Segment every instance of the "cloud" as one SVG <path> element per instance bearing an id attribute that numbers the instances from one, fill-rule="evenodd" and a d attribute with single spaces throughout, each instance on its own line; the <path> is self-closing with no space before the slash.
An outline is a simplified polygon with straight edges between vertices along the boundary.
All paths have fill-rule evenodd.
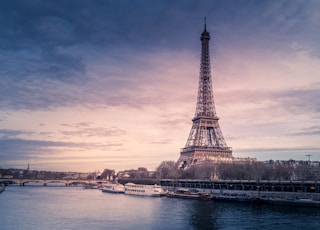
<path id="1" fill-rule="evenodd" d="M 254 89 L 245 90 L 230 90 L 222 92 L 216 92 L 219 98 L 218 105 L 222 106 L 235 105 L 239 104 L 256 106 L 254 107 L 258 108 L 263 109 L 272 113 L 277 109 L 284 110 L 293 114 L 310 112 L 313 113 L 318 113 L 320 110 L 320 102 L 314 99 L 320 97 L 320 88 L 312 86 L 305 87 L 298 88 L 276 89 L 275 90 L 269 89 L 259 89 L 253 90 Z"/>
<path id="2" fill-rule="evenodd" d="M 190 16 L 190 9 L 208 12 L 214 10 L 217 14 L 212 15 L 214 23 L 207 23 L 212 27 L 213 46 L 225 47 L 219 37 L 231 37 L 225 31 L 233 31 L 235 21 L 239 20 L 245 26 L 239 27 L 238 35 L 247 36 L 248 29 L 254 31 L 266 24 L 272 27 L 264 30 L 262 36 L 271 35 L 270 31 L 281 31 L 278 27 L 296 28 L 298 23 L 291 23 L 296 18 L 301 24 L 306 12 L 300 8 L 307 8 L 310 16 L 305 19 L 313 22 L 316 15 L 311 10 L 312 3 L 304 4 L 284 2 L 258 3 L 251 4 L 239 11 L 237 7 L 224 2 L 214 3 L 205 0 L 201 5 L 198 1 L 149 3 L 140 0 L 134 4 L 129 2 L 89 4 L 85 1 L 69 2 L 59 1 L 55 3 L 36 1 L 28 4 L 22 1 L 18 4 L 6 2 L 2 11 L 4 23 L 2 30 L 6 32 L 2 42 L 7 45 L 2 47 L 0 54 L 0 61 L 4 64 L 0 68 L 0 85 L 1 107 L 18 110 L 23 109 L 50 109 L 78 104 L 88 106 L 112 106 L 123 105 L 133 107 L 151 104 L 161 104 L 164 99 L 147 90 L 154 79 L 154 71 L 161 71 L 157 66 L 162 58 L 162 68 L 167 68 L 168 63 L 178 63 L 182 56 L 189 55 L 199 54 L 199 33 L 202 29 L 201 22 L 203 17 L 192 11 Z M 219 25 L 223 18 L 228 26 Z M 196 24 L 200 31 L 190 29 Z M 230 16 L 236 8 L 238 13 Z M 263 39 L 263 41 L 272 41 L 276 39 Z M 99 67 L 96 62 L 100 63 L 104 68 Z M 237 37 L 238 41 L 247 41 Z M 185 58 L 186 66 L 190 62 Z M 284 17 L 277 16 L 284 12 Z M 223 33 L 216 37 L 216 32 Z M 152 84 L 159 86 L 158 81 Z M 185 24 L 184 20 L 191 21 Z M 15 10 L 20 13 L 15 15 Z M 99 72 L 99 76 L 93 76 Z M 156 28 L 153 23 L 157 22 Z M 242 47 L 247 48 L 248 44 Z"/>
<path id="3" fill-rule="evenodd" d="M 3 78 L 0 81 L 0 96 L 2 99 L 0 102 L 1 106 L 9 110 L 35 110 L 50 109 L 62 106 L 66 106 L 73 102 L 77 102 L 77 97 L 73 93 L 78 90 L 74 90 L 71 86 L 68 90 L 61 93 L 61 90 L 66 88 L 65 84 L 54 82 L 50 82 L 44 83 L 35 79 L 31 85 L 30 81 L 18 81 L 10 80 Z"/>
<path id="4" fill-rule="evenodd" d="M 61 150 L 67 151 L 74 151 L 78 152 L 86 151 L 94 149 L 112 149 L 114 151 L 123 145 L 120 143 L 105 143 L 71 142 L 51 141 L 37 140 L 33 140 L 13 138 L 2 138 L 0 141 L 0 150 L 1 148 L 0 157 L 1 161 L 16 160 L 24 160 L 41 158 L 49 156 L 61 152 Z M 69 156 L 70 160 L 75 156 Z"/>
<path id="5" fill-rule="evenodd" d="M 70 124 L 66 123 L 62 123 L 61 126 L 68 127 L 80 128 L 83 127 L 88 127 L 93 123 L 91 122 L 82 122 L 78 123 L 74 123 Z"/>
<path id="6" fill-rule="evenodd" d="M 21 135 L 24 135 L 31 136 L 36 132 L 30 131 L 20 130 L 4 129 L 0 129 L 0 140 L 3 139 L 11 138 L 15 138 Z"/>
<path id="7" fill-rule="evenodd" d="M 61 131 L 62 134 L 66 136 L 75 136 L 80 137 L 78 136 L 93 137 L 97 136 L 104 137 L 119 136 L 123 136 L 126 132 L 125 130 L 119 129 L 115 127 L 111 127 L 107 128 L 103 127 L 90 127 L 91 123 L 89 122 L 81 122 L 83 123 L 69 124 L 62 124 L 62 126 L 69 127 L 74 129 L 76 130 Z"/>
<path id="8" fill-rule="evenodd" d="M 163 139 L 165 140 L 153 141 L 149 142 L 152 144 L 162 144 L 160 145 L 167 144 L 172 144 L 174 140 L 172 139 Z"/>
<path id="9" fill-rule="evenodd" d="M 165 50 L 161 53 L 153 54 L 147 53 L 125 66 L 121 60 L 114 61 L 111 66 L 106 62 L 99 60 L 90 67 L 90 79 L 84 80 L 79 79 L 79 82 L 69 82 L 54 80 L 46 80 L 33 76 L 32 81 L 10 79 L 3 77 L 0 81 L 0 95 L 2 98 L 0 105 L 4 108 L 18 110 L 50 110 L 59 107 L 82 106 L 92 108 L 99 107 L 122 106 L 137 108 L 150 105 L 159 106 L 163 107 L 165 103 L 171 103 L 175 93 L 182 93 L 181 97 L 185 97 L 183 94 L 188 95 L 188 91 L 183 91 L 183 87 L 174 89 L 167 84 L 178 84 L 179 78 L 184 77 L 186 80 L 191 77 L 196 83 L 198 76 L 192 76 L 188 72 L 190 68 L 183 68 L 184 65 L 194 58 L 193 54 L 183 53 L 179 54 L 174 52 Z M 134 56 L 129 53 L 125 53 L 122 58 L 134 60 Z M 169 75 L 173 76 L 172 78 L 164 77 Z M 177 72 L 177 65 L 181 70 Z M 193 72 L 197 72 L 196 67 Z M 162 97 L 165 93 L 167 97 Z"/>
<path id="10" fill-rule="evenodd" d="M 21 3 L 22 4 L 8 3 L 3 5 L 1 14 L 2 16 L 2 31 L 4 31 L 4 35 L 1 40 L 1 44 L 6 44 L 2 46 L 0 44 L 0 59 L 3 64 L 0 68 L 0 76 L 9 80 L 16 81 L 27 81 L 29 84 L 35 81 L 45 81 L 49 79 L 66 82 L 74 82 L 85 77 L 85 68 L 80 57 L 60 53 L 58 48 L 65 45 L 70 45 L 76 42 L 66 42 L 69 40 L 74 40 L 71 35 L 72 27 L 71 23 L 65 18 L 57 16 L 45 16 L 44 13 L 49 9 L 45 7 L 41 9 L 37 5 Z M 46 4 L 38 2 L 42 6 Z"/>
<path id="11" fill-rule="evenodd" d="M 320 134 L 320 126 L 313 126 L 309 127 L 302 129 L 303 131 L 290 134 L 290 135 L 295 136 L 319 136 Z"/>
<path id="12" fill-rule="evenodd" d="M 200 55 L 200 35 L 203 29 L 203 17 L 207 16 L 207 28 L 211 33 L 210 48 L 215 100 L 223 131 L 239 146 L 264 146 L 260 143 L 253 145 L 252 140 L 258 142 L 262 140 L 265 145 L 277 147 L 279 143 L 270 141 L 278 138 L 287 141 L 280 146 L 290 145 L 289 138 L 301 141 L 301 145 L 317 146 L 313 140 L 317 137 L 319 129 L 310 127 L 319 122 L 319 101 L 320 83 L 318 78 L 319 68 L 320 34 L 318 30 L 319 14 L 319 1 L 243 1 L 231 2 L 222 0 L 154 1 L 139 0 L 135 1 L 68 1 L 58 0 L 53 2 L 39 0 L 27 1 L 4 1 L 0 9 L 0 63 L 0 100 L 1 144 L 6 152 L 12 153 L 12 159 L 19 155 L 24 159 L 32 156 L 57 158 L 56 164 L 74 160 L 96 162 L 96 157 L 91 159 L 84 155 L 92 151 L 100 158 L 106 158 L 101 152 L 119 151 L 119 158 L 126 156 L 132 160 L 131 154 L 139 155 L 146 162 L 155 161 L 148 148 L 161 144 L 165 147 L 155 152 L 155 156 L 175 154 L 179 152 L 174 143 L 185 143 L 196 105 Z M 7 153 L 2 152 L 3 156 L 10 158 Z M 122 160 L 112 158 L 120 164 Z M 125 153 L 130 148 L 133 152 Z"/>

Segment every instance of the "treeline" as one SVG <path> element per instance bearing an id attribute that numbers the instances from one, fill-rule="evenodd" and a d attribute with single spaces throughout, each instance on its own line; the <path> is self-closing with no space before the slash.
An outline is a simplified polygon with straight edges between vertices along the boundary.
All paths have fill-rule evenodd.
<path id="1" fill-rule="evenodd" d="M 320 169 L 319 162 L 317 165 L 313 165 L 308 162 L 282 161 L 254 162 L 236 162 L 230 163 L 222 162 L 218 163 L 210 161 L 203 162 L 202 164 L 197 165 L 193 165 L 184 170 L 179 169 L 177 164 L 173 161 L 163 161 L 157 168 L 155 174 L 158 179 L 214 179 L 237 180 L 307 180 L 312 181 L 320 179 Z"/>
<path id="2" fill-rule="evenodd" d="M 320 181 L 320 162 L 300 161 L 288 160 L 290 161 L 272 161 L 272 160 L 264 162 L 259 161 L 253 162 L 234 162 L 230 163 L 224 162 L 219 162 L 219 163 L 208 160 L 199 164 L 193 165 L 185 169 L 180 169 L 177 163 L 173 161 L 164 161 L 159 164 L 155 171 L 148 171 L 145 167 L 140 167 L 136 170 L 125 170 L 117 173 L 112 169 L 105 169 L 99 176 L 97 173 L 57 172 L 15 169 L 0 169 L 0 177 L 4 178 L 9 176 L 13 178 L 54 179 L 89 179 L 87 180 L 101 179 L 111 181 L 120 180 L 124 182 L 135 182 L 140 181 L 144 183 L 158 182 L 162 179 L 195 179 L 210 180 L 214 179 L 231 180 L 289 180 L 312 181 Z"/>

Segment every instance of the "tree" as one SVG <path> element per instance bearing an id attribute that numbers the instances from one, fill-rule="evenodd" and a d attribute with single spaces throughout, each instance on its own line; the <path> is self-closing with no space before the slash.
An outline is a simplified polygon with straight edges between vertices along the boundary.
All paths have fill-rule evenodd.
<path id="1" fill-rule="evenodd" d="M 198 165 L 196 165 L 195 174 L 195 178 L 200 179 L 212 179 L 214 177 L 215 173 L 215 165 L 213 161 L 209 160 L 205 160 L 205 161 Z"/>
<path id="2" fill-rule="evenodd" d="M 274 168 L 274 179 L 283 180 L 290 180 L 292 179 L 294 170 L 292 164 L 288 161 L 282 161 L 284 162 L 277 161 Z"/>
<path id="3" fill-rule="evenodd" d="M 307 163 L 303 163 L 305 164 L 300 164 L 295 170 L 297 178 L 300 180 L 312 181 L 313 180 L 318 180 L 316 173 L 314 169 L 314 167 Z"/>
<path id="4" fill-rule="evenodd" d="M 115 171 L 111 169 L 104 169 L 103 173 L 99 176 L 103 179 L 112 180 L 115 174 Z"/>
<path id="5" fill-rule="evenodd" d="M 173 161 L 162 161 L 158 167 L 157 168 L 155 173 L 157 178 L 160 179 L 173 179 L 177 177 L 177 164 Z"/>

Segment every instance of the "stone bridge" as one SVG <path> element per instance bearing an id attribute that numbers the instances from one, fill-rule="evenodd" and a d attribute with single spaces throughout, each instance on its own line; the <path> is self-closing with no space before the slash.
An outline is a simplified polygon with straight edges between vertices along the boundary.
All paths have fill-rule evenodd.
<path id="1" fill-rule="evenodd" d="M 18 185 L 23 186 L 27 183 L 38 183 L 44 185 L 42 186 L 47 186 L 47 184 L 62 183 L 63 183 L 67 186 L 69 186 L 75 184 L 82 184 L 84 185 L 89 184 L 102 183 L 106 181 L 104 180 L 94 180 L 74 179 L 28 179 L 24 178 L 24 179 L 5 178 L 1 178 L 0 180 L 0 184 L 20 184 Z"/>

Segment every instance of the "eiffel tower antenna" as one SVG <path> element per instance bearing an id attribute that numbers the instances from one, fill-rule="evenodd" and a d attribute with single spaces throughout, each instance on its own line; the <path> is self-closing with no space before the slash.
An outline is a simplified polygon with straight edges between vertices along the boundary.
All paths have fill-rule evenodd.
<path id="1" fill-rule="evenodd" d="M 199 84 L 197 101 L 195 115 L 191 122 L 193 122 L 186 145 L 181 150 L 178 162 L 181 168 L 185 168 L 193 164 L 198 164 L 207 159 L 228 158 L 233 158 L 231 148 L 227 146 L 219 125 L 215 107 L 213 93 L 210 61 L 209 48 L 210 33 L 206 29 L 206 18 L 205 16 L 204 26 L 204 30 L 201 35 L 200 39 L 202 44 L 201 53 L 200 69 Z"/>

